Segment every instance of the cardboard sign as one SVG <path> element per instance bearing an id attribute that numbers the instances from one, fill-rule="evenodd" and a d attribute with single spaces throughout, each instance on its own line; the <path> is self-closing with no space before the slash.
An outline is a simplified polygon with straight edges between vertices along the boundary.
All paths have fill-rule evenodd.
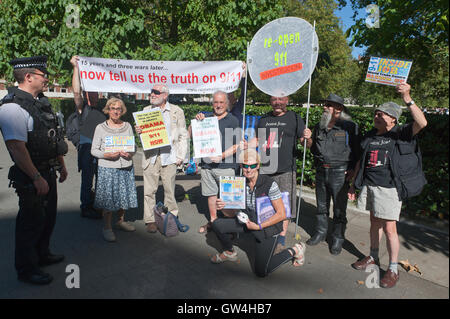
<path id="1" fill-rule="evenodd" d="M 401 60 L 386 58 L 376 57 L 372 57 L 371 56 L 365 81 L 368 82 L 392 86 L 396 86 L 399 84 L 407 82 L 407 79 L 412 65 L 412 61 L 406 60 Z"/>
<path id="2" fill-rule="evenodd" d="M 157 107 L 157 109 L 147 111 L 135 112 L 133 114 L 134 119 L 137 126 L 139 126 L 142 130 L 140 137 L 143 148 L 144 151 L 161 147 L 171 145 L 168 136 L 166 128 L 161 111 Z"/>

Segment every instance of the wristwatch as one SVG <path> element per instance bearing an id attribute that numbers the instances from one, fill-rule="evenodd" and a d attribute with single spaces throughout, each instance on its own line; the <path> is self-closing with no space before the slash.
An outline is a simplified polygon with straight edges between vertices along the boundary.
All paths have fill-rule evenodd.
<path id="1" fill-rule="evenodd" d="M 32 180 L 33 182 L 38 180 L 41 176 L 41 175 L 38 171 L 34 176 Z"/>
<path id="2" fill-rule="evenodd" d="M 406 103 L 407 106 L 409 107 L 414 104 L 416 103 L 412 100 L 411 101 Z"/>

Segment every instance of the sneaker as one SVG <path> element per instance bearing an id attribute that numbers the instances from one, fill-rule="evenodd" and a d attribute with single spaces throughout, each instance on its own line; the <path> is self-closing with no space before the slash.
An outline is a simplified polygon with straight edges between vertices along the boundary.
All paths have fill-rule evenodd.
<path id="1" fill-rule="evenodd" d="M 124 222 L 119 222 L 116 224 L 116 228 L 117 228 L 124 231 L 131 232 L 135 231 L 137 229 L 134 226 L 128 223 L 123 221 Z"/>
<path id="2" fill-rule="evenodd" d="M 116 238 L 114 232 L 113 233 L 112 229 L 103 229 L 103 236 L 106 241 L 111 242 L 115 242 L 116 240 Z"/>
<path id="3" fill-rule="evenodd" d="M 363 259 L 352 264 L 351 266 L 355 269 L 360 270 L 364 270 L 370 265 L 375 265 L 379 266 L 379 262 L 378 258 L 376 261 L 372 256 L 368 256 Z"/>

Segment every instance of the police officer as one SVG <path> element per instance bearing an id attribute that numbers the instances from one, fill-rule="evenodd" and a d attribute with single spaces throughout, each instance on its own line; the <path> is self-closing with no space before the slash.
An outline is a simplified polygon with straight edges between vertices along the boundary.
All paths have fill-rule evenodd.
<path id="1" fill-rule="evenodd" d="M 17 271 L 19 280 L 35 284 L 49 284 L 52 280 L 52 276 L 42 271 L 40 267 L 60 262 L 64 259 L 64 255 L 55 255 L 50 252 L 49 247 L 50 238 L 56 221 L 57 199 L 56 171 L 59 171 L 59 182 L 63 182 L 67 177 L 67 171 L 64 162 L 63 155 L 67 153 L 67 145 L 64 141 L 61 128 L 48 100 L 43 94 L 48 85 L 47 56 L 42 56 L 15 59 L 9 62 L 13 67 L 13 73 L 19 87 L 8 88 L 8 94 L 0 103 L 0 128 L 8 150 L 14 163 L 9 172 L 10 185 L 14 187 L 19 198 L 19 211 L 16 219 L 15 254 L 15 267 Z"/>
<path id="2" fill-rule="evenodd" d="M 316 183 L 317 221 L 314 235 L 306 243 L 310 245 L 316 245 L 327 238 L 330 199 L 333 199 L 333 229 L 330 251 L 334 256 L 341 252 L 344 239 L 345 227 L 347 222 L 346 215 L 348 182 L 353 175 L 353 171 L 357 160 L 357 153 L 359 149 L 358 127 L 351 119 L 344 105 L 344 100 L 335 94 L 331 94 L 324 101 L 324 110 L 320 122 L 315 126 L 312 134 L 309 129 L 304 129 L 304 136 L 307 140 L 307 146 L 312 152 L 316 169 Z"/>

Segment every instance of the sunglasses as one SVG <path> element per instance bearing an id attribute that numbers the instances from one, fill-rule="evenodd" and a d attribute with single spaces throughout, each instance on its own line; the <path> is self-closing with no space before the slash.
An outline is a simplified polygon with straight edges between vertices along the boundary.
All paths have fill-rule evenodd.
<path id="1" fill-rule="evenodd" d="M 152 89 L 151 92 L 152 93 L 156 95 L 161 95 L 159 94 L 165 93 L 158 90 Z"/>
<path id="2" fill-rule="evenodd" d="M 258 164 L 259 163 L 254 163 L 256 164 L 242 164 L 243 168 L 247 169 L 249 168 L 253 169 L 257 168 Z"/>

